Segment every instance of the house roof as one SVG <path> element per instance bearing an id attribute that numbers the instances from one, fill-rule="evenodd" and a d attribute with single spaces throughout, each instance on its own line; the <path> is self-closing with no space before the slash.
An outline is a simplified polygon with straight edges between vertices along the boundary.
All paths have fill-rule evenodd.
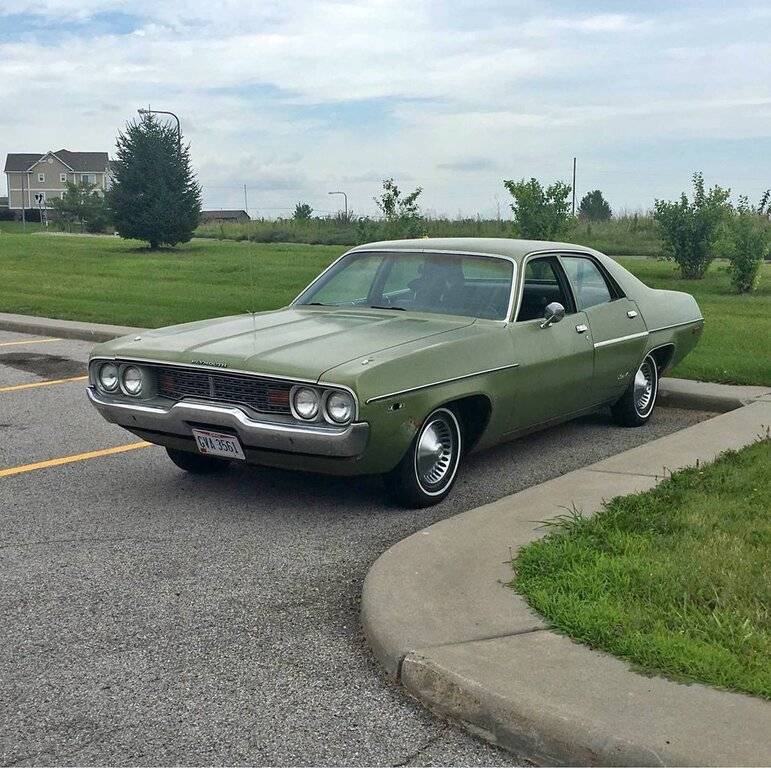
<path id="1" fill-rule="evenodd" d="M 243 218 L 250 218 L 246 211 L 233 209 L 231 210 L 224 210 L 217 209 L 213 210 L 205 210 L 201 211 L 201 220 L 211 219 Z"/>
<path id="2" fill-rule="evenodd" d="M 106 169 L 109 161 L 107 152 L 76 152 L 63 149 L 51 153 L 76 172 L 101 172 Z M 34 164 L 50 152 L 43 153 L 9 153 L 6 159 L 5 172 L 26 171 Z"/>

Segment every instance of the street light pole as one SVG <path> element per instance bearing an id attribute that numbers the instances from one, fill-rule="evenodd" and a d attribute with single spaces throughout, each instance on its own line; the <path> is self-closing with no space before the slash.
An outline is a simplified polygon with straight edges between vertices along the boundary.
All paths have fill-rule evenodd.
<path id="1" fill-rule="evenodd" d="M 346 222 L 348 219 L 348 208 L 347 193 L 340 191 L 331 191 L 327 193 L 330 195 L 342 195 L 344 198 L 344 202 L 345 216 Z"/>
<path id="2" fill-rule="evenodd" d="M 140 115 L 159 114 L 163 114 L 171 116 L 176 120 L 178 140 L 178 150 L 181 156 L 181 128 L 180 121 L 177 115 L 170 111 L 147 109 L 141 108 L 137 110 Z"/>

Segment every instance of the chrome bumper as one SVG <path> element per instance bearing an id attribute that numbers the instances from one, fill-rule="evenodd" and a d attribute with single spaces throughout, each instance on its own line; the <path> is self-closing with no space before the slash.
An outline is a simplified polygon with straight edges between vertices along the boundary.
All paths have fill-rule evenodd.
<path id="1" fill-rule="evenodd" d="M 236 406 L 220 405 L 198 401 L 179 401 L 167 408 L 137 403 L 113 402 L 105 399 L 92 387 L 87 387 L 87 393 L 90 401 L 106 420 L 132 430 L 150 431 L 192 439 L 191 424 L 226 428 L 235 432 L 245 447 L 331 457 L 356 457 L 363 452 L 369 436 L 369 424 L 356 423 L 343 427 L 316 424 L 296 425 L 254 420 Z"/>

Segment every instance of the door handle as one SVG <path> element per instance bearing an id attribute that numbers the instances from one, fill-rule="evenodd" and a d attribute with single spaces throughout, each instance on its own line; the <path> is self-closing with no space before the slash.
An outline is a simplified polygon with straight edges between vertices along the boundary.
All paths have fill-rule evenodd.
<path id="1" fill-rule="evenodd" d="M 579 324 L 575 326 L 577 333 L 581 334 L 585 333 L 588 329 L 588 326 L 584 324 Z"/>
<path id="2" fill-rule="evenodd" d="M 638 312 L 634 310 L 631 310 L 627 311 L 627 316 L 630 320 L 638 316 Z"/>

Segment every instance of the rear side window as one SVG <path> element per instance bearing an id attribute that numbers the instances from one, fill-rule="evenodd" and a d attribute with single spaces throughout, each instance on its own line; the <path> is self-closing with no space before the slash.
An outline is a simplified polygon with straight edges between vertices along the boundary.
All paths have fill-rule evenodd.
<path id="1" fill-rule="evenodd" d="M 584 310 L 613 300 L 613 295 L 610 287 L 598 267 L 589 259 L 581 257 L 563 256 L 561 261 L 572 287 L 577 305 L 579 310 Z"/>

